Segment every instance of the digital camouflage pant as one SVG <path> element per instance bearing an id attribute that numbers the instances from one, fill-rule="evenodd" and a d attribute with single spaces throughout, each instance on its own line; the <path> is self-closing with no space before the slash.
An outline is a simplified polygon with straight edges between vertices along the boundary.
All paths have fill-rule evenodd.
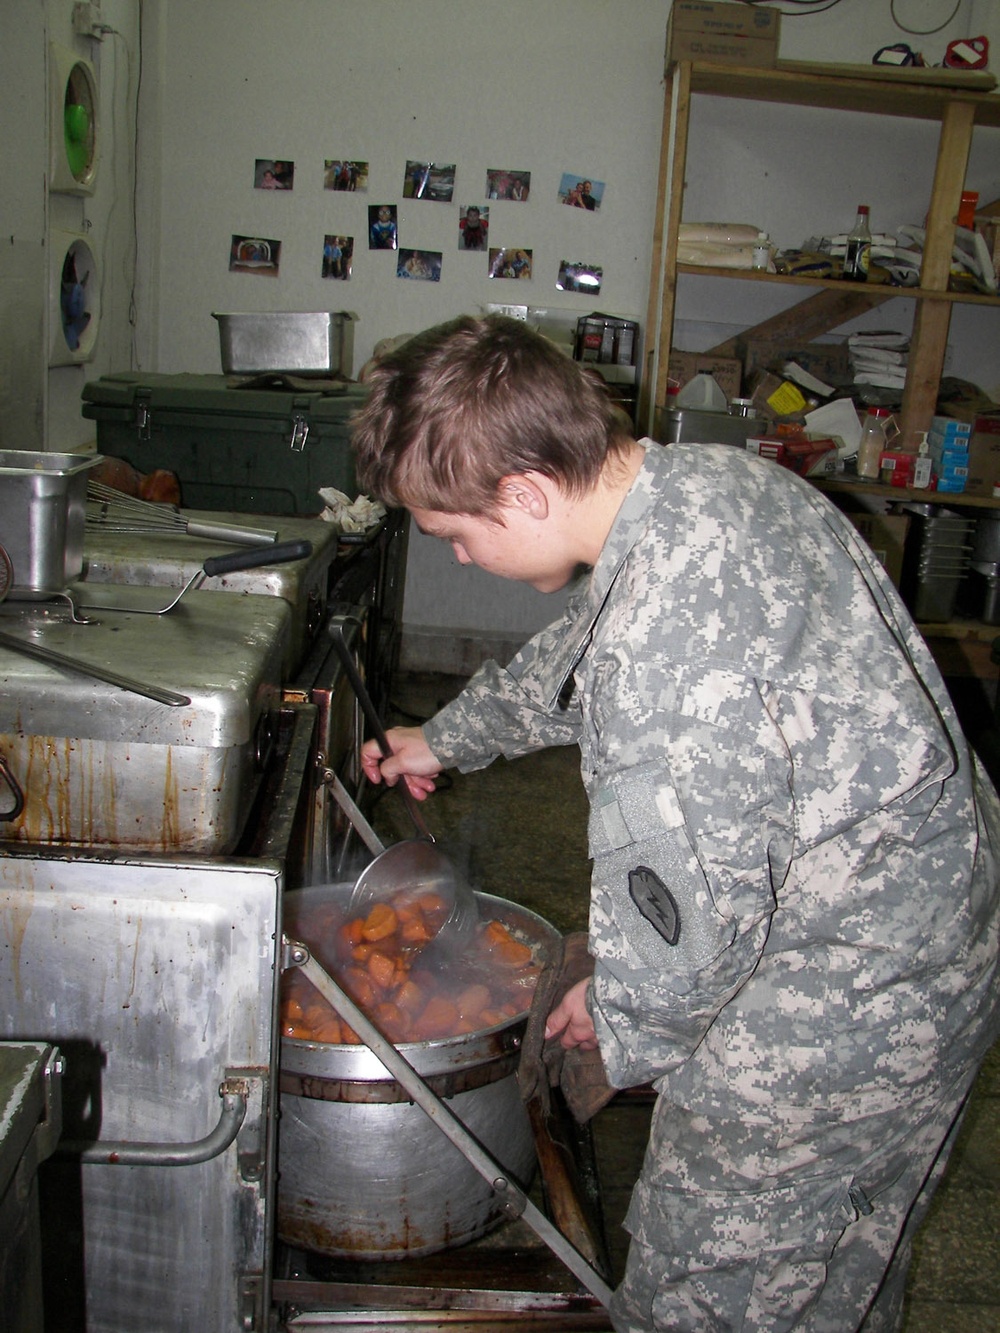
<path id="1" fill-rule="evenodd" d="M 846 1128 L 830 1124 L 795 1144 L 800 1166 L 762 1188 L 749 1188 L 741 1170 L 774 1155 L 774 1124 L 754 1125 L 687 1115 L 661 1101 L 657 1106 L 647 1158 L 625 1224 L 632 1236 L 625 1276 L 612 1301 L 611 1316 L 617 1333 L 750 1333 L 801 1330 L 811 1333 L 884 1333 L 901 1328 L 904 1292 L 912 1240 L 944 1171 L 972 1080 L 969 1074 L 932 1108 L 878 1115 Z M 684 1187 L 678 1188 L 679 1164 L 688 1148 L 697 1151 L 697 1163 Z"/>

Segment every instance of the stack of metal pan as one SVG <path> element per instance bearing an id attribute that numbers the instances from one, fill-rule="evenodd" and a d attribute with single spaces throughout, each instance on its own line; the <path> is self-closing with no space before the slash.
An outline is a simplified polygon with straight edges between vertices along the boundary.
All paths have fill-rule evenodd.
<path id="1" fill-rule="evenodd" d="M 926 623 L 946 623 L 952 619 L 959 589 L 969 567 L 972 545 L 973 519 L 955 511 L 930 504 L 914 504 L 905 506 L 911 520 L 901 579 L 901 594 L 916 621 Z"/>

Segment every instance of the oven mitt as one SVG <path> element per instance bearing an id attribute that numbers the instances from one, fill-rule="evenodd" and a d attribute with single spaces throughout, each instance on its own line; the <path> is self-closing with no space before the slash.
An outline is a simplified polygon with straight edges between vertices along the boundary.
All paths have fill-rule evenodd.
<path id="1" fill-rule="evenodd" d="M 594 962 L 587 949 L 586 932 L 574 932 L 562 938 L 553 949 L 537 983 L 523 1041 L 517 1077 L 524 1102 L 537 1093 L 548 1115 L 551 1106 L 549 1088 L 559 1086 L 570 1111 L 577 1123 L 584 1124 L 612 1099 L 616 1091 L 607 1083 L 599 1050 L 563 1049 L 557 1036 L 546 1041 L 544 1034 L 547 1016 L 576 983 L 592 975 Z"/>

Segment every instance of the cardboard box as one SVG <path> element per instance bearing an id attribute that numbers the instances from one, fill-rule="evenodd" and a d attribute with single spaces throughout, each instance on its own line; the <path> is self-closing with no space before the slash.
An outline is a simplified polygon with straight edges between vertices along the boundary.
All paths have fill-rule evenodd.
<path id="1" fill-rule="evenodd" d="M 1000 410 L 981 414 L 975 418 L 968 453 L 968 474 L 965 487 L 967 493 L 982 496 L 992 497 L 994 486 L 1000 485 Z"/>
<path id="2" fill-rule="evenodd" d="M 768 68 L 773 68 L 777 61 L 780 27 L 780 12 L 772 8 L 730 3 L 715 3 L 710 0 L 674 0 L 667 28 L 665 63 L 667 71 L 677 60 L 692 60 Z"/>
<path id="3" fill-rule="evenodd" d="M 848 387 L 854 382 L 847 343 L 808 343 L 755 339 L 748 339 L 745 344 L 743 368 L 748 381 L 756 371 L 766 370 L 779 374 L 787 362 L 795 362 L 810 374 L 836 388 Z"/>
<path id="4" fill-rule="evenodd" d="M 881 456 L 880 463 L 880 480 L 885 484 L 900 487 L 910 487 L 916 455 L 903 451 L 886 450 Z"/>
<path id="5" fill-rule="evenodd" d="M 899 588 L 902 571 L 904 550 L 909 521 L 908 515 L 885 515 L 865 513 L 850 513 L 846 516 L 871 548 L 896 588 Z"/>
<path id="6" fill-rule="evenodd" d="M 780 376 L 767 371 L 757 371 L 749 381 L 754 410 L 760 415 L 772 421 L 802 423 L 807 406 L 807 401 L 803 393 L 794 384 Z"/>
<path id="7" fill-rule="evenodd" d="M 724 392 L 728 401 L 740 396 L 742 369 L 740 359 L 671 350 L 668 360 L 668 378 L 682 387 L 698 373 L 710 373 Z"/>

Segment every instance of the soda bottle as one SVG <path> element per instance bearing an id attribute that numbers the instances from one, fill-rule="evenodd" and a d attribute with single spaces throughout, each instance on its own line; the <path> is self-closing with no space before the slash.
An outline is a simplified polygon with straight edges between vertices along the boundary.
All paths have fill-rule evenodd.
<path id="1" fill-rule="evenodd" d="M 847 238 L 845 255 L 843 263 L 843 279 L 857 281 L 867 281 L 870 262 L 872 239 L 869 221 L 869 206 L 859 205 L 855 223 Z"/>

